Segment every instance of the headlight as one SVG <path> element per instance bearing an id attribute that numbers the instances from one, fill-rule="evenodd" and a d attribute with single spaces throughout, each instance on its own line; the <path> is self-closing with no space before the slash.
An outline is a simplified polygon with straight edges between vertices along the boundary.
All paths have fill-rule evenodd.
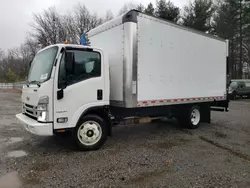
<path id="1" fill-rule="evenodd" d="M 229 87 L 228 92 L 230 95 L 233 91 L 233 88 Z"/>
<path id="2" fill-rule="evenodd" d="M 40 99 L 38 103 L 37 110 L 38 117 L 38 121 L 45 122 L 49 121 L 48 120 L 48 106 L 49 100 L 48 96 L 47 96 L 40 98 Z"/>
<path id="3" fill-rule="evenodd" d="M 38 104 L 37 109 L 37 111 L 47 111 L 47 104 Z"/>
<path id="4" fill-rule="evenodd" d="M 37 112 L 41 115 L 38 116 L 38 121 L 43 122 L 47 122 L 48 120 L 48 116 L 47 112 L 43 111 L 45 112 Z"/>
<path id="5" fill-rule="evenodd" d="M 38 104 L 48 104 L 49 102 L 49 97 L 47 96 L 43 96 L 45 97 L 41 97 L 39 100 Z"/>

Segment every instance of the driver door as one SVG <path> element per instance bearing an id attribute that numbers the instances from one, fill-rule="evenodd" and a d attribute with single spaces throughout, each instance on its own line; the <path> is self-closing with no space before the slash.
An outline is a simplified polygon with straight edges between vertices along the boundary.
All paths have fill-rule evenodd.
<path id="1" fill-rule="evenodd" d="M 75 126 L 73 118 L 78 111 L 88 105 L 102 102 L 103 98 L 102 94 L 104 90 L 104 80 L 102 55 L 101 52 L 88 50 L 85 48 L 81 48 L 77 49 L 75 48 L 71 50 L 67 50 L 67 52 L 72 52 L 74 61 L 73 71 L 69 73 L 68 71 L 66 74 L 65 65 L 65 51 L 62 55 L 61 61 L 58 70 L 58 75 L 55 81 L 59 84 L 55 84 L 54 97 L 55 97 L 54 104 L 54 129 L 62 129 Z M 63 93 L 63 97 L 60 99 L 58 99 L 58 91 Z M 65 122 L 61 121 L 65 118 Z"/>

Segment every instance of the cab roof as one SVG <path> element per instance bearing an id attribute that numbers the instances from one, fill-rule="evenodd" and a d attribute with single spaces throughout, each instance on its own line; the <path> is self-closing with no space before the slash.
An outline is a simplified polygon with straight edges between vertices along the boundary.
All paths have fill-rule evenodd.
<path id="1" fill-rule="evenodd" d="M 57 47 L 61 48 L 65 47 L 80 48 L 85 48 L 92 49 L 100 51 L 102 51 L 102 49 L 93 47 L 92 46 L 88 46 L 75 44 L 66 44 L 58 43 L 60 44 L 56 44 L 50 45 L 44 48 L 39 51 L 38 52 L 38 53 L 43 51 L 49 48 L 57 46 Z"/>

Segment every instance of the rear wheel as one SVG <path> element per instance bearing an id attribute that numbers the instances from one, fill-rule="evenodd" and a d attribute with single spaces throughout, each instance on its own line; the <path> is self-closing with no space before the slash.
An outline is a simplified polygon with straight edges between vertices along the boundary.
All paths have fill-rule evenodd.
<path id="1" fill-rule="evenodd" d="M 190 128 L 194 129 L 199 127 L 200 122 L 201 118 L 201 114 L 200 109 L 198 106 L 194 106 L 190 109 L 189 118 L 189 125 L 188 123 L 189 128 Z"/>
<path id="2" fill-rule="evenodd" d="M 183 112 L 182 111 L 182 115 L 178 117 L 178 121 L 183 125 L 188 127 L 189 128 L 194 129 L 198 128 L 201 120 L 201 114 L 200 107 L 197 105 L 192 106 L 191 108 L 187 109 Z"/>
<path id="3" fill-rule="evenodd" d="M 107 138 L 107 124 L 104 119 L 96 115 L 85 115 L 80 121 L 75 129 L 74 134 L 74 138 L 76 143 L 80 150 L 95 150 L 100 148 L 105 142 Z"/>

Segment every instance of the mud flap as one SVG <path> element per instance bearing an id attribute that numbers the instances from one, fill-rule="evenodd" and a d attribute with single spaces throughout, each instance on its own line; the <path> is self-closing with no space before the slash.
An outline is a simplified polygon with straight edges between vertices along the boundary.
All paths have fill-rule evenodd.
<path id="1" fill-rule="evenodd" d="M 201 122 L 204 123 L 209 123 L 210 125 L 211 121 L 211 114 L 210 105 L 206 104 L 204 105 L 202 105 L 201 108 Z"/>

